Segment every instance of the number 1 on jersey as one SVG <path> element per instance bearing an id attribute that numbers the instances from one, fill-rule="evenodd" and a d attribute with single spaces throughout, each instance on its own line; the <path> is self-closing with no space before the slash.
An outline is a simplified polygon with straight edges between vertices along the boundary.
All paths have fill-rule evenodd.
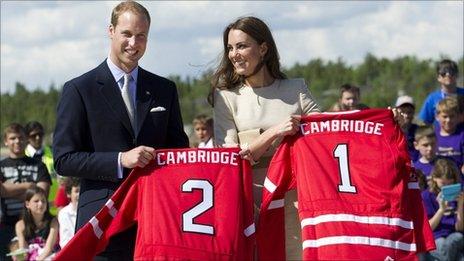
<path id="1" fill-rule="evenodd" d="M 342 184 L 338 185 L 338 190 L 341 192 L 356 193 L 356 187 L 352 185 L 351 185 L 349 168 L 348 155 L 348 149 L 347 144 L 338 144 L 334 151 L 334 155 L 338 160 L 339 171 L 341 178 L 341 183 Z"/>

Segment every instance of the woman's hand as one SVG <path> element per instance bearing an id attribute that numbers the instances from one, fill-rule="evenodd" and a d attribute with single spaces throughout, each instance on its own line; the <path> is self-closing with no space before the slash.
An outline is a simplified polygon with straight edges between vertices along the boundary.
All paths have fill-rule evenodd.
<path id="1" fill-rule="evenodd" d="M 239 155 L 244 159 L 249 160 L 252 165 L 256 164 L 255 163 L 255 162 L 252 155 L 251 151 L 248 144 L 244 144 L 241 148 L 241 152 L 240 150 Z"/>
<path id="2" fill-rule="evenodd" d="M 298 132 L 299 126 L 301 119 L 301 115 L 292 115 L 284 121 L 272 127 L 273 130 L 277 137 L 283 137 L 289 135 L 293 135 Z"/>
<path id="3" fill-rule="evenodd" d="M 298 132 L 299 128 L 299 124 L 301 120 L 301 115 L 291 115 L 284 121 L 279 124 L 273 126 L 265 131 L 250 144 L 241 144 L 241 150 L 239 154 L 245 159 L 249 160 L 253 164 L 266 152 L 271 145 L 276 139 L 281 138 L 288 135 L 293 135 Z"/>

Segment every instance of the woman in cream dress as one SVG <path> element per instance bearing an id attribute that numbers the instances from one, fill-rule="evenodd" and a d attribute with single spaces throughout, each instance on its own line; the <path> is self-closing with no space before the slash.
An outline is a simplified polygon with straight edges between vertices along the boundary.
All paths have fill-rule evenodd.
<path id="1" fill-rule="evenodd" d="M 255 205 L 258 212 L 261 201 L 261 194 L 266 173 L 271 157 L 282 138 L 287 135 L 294 135 L 298 130 L 298 126 L 302 115 L 320 112 L 319 107 L 311 95 L 303 79 L 289 79 L 281 72 L 278 52 L 270 30 L 264 22 L 254 17 L 243 17 L 228 25 L 224 31 L 223 38 L 224 50 L 221 62 L 213 76 L 212 83 L 212 91 L 209 97 L 214 109 L 214 136 L 216 145 L 226 147 L 241 146 L 241 155 L 251 161 L 253 165 L 253 189 Z M 296 192 L 288 193 L 285 200 L 286 220 L 286 237 L 287 259 L 301 259 L 301 254 L 300 232 L 296 206 Z"/>

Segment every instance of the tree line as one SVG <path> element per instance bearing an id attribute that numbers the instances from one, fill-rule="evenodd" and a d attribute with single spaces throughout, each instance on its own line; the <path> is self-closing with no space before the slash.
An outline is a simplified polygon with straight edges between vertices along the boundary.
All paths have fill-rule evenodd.
<path id="1" fill-rule="evenodd" d="M 361 102 L 371 107 L 385 107 L 393 105 L 398 95 L 403 93 L 412 96 L 415 101 L 417 110 L 419 110 L 426 96 L 432 91 L 438 88 L 436 77 L 436 63 L 448 57 L 444 56 L 437 60 L 429 59 L 419 59 L 414 56 L 402 56 L 394 59 L 378 58 L 371 54 L 367 54 L 361 63 L 356 65 L 349 65 L 340 58 L 335 61 L 326 61 L 322 59 L 313 59 L 304 64 L 295 63 L 292 67 L 282 69 L 289 78 L 304 78 L 317 102 L 321 105 L 323 109 L 327 109 L 338 99 L 340 86 L 345 83 L 351 83 L 361 88 Z M 52 134 L 56 119 L 56 108 L 60 95 L 62 86 L 57 87 L 53 84 L 46 90 L 39 88 L 29 91 L 23 83 L 16 82 L 14 92 L 1 94 L 0 105 L 1 127 L 2 131 L 10 122 L 16 122 L 24 124 L 32 120 L 37 120 L 43 124 L 47 133 Z M 190 124 L 195 116 L 200 113 L 211 115 L 213 110 L 207 102 L 206 98 L 210 90 L 210 81 L 213 71 L 209 70 L 196 78 L 188 77 L 184 79 L 176 75 L 169 76 L 177 85 L 184 124 Z M 463 86 L 464 55 L 457 61 L 460 71 L 458 81 L 458 86 Z M 47 141 L 51 140 L 48 136 Z"/>

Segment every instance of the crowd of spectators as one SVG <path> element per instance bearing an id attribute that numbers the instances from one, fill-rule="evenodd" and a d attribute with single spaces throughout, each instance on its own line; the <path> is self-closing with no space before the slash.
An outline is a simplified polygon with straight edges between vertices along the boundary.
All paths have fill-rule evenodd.
<path id="1" fill-rule="evenodd" d="M 45 133 L 42 124 L 33 120 L 24 126 L 13 122 L 4 130 L 3 140 L 9 151 L 8 157 L 0 162 L 1 172 L 1 224 L 2 234 L 0 244 L 2 259 L 9 253 L 42 259 L 53 254 L 67 243 L 73 237 L 76 221 L 76 213 L 79 194 L 79 179 L 60 177 L 53 168 L 53 158 L 51 148 L 43 143 Z M 464 245 L 463 233 L 464 225 L 463 217 L 464 193 L 459 194 L 454 200 L 446 201 L 441 198 L 441 187 L 456 183 L 464 183 L 464 126 L 463 105 L 464 89 L 456 86 L 458 71 L 457 66 L 452 60 L 442 60 L 437 67 L 437 80 L 440 85 L 440 90 L 431 93 L 424 102 L 416 120 L 416 104 L 411 96 L 401 94 L 393 104 L 404 119 L 398 123 L 405 135 L 409 153 L 414 166 L 422 180 L 421 185 L 423 201 L 436 239 L 437 250 L 420 256 L 420 260 L 457 260 L 462 257 Z M 212 117 L 202 114 L 196 116 L 193 121 L 194 137 L 191 142 L 193 147 L 206 148 L 214 148 L 213 121 Z M 340 88 L 340 98 L 328 111 L 362 110 L 370 108 L 361 102 L 360 88 L 351 84 L 343 84 Z M 56 197 L 51 203 L 47 200 L 52 178 L 57 178 L 59 186 Z M 57 218 L 53 217 L 49 211 L 50 203 L 59 210 Z"/>

